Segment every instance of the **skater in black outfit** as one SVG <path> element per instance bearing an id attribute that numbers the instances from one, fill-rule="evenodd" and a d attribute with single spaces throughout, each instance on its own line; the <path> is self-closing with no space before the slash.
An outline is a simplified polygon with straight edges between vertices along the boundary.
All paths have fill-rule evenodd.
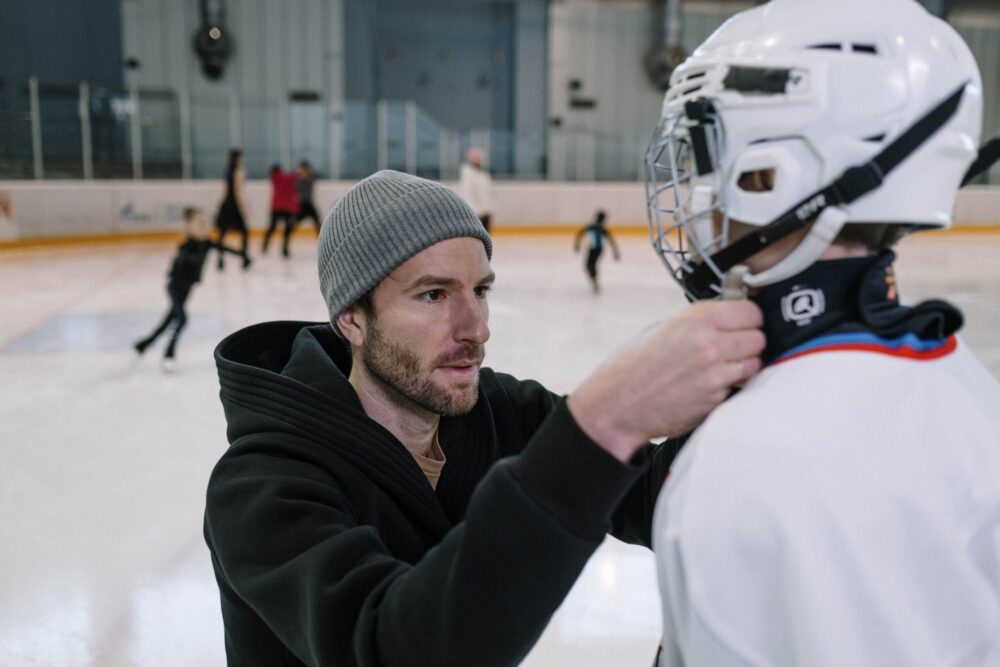
<path id="1" fill-rule="evenodd" d="M 603 242 L 605 238 L 610 243 L 615 261 L 620 260 L 620 254 L 616 243 L 604 225 L 607 214 L 602 210 L 598 210 L 593 223 L 579 230 L 575 238 L 574 247 L 574 252 L 579 252 L 581 238 L 585 233 L 588 238 L 588 252 L 585 269 L 589 277 L 595 294 L 599 292 L 599 286 L 597 276 L 597 262 L 603 252 Z"/>
<path id="2" fill-rule="evenodd" d="M 215 223 L 219 233 L 218 242 L 222 245 L 227 231 L 234 230 L 241 234 L 241 254 L 243 261 L 243 268 L 247 269 L 251 263 L 247 252 L 248 246 L 248 231 L 246 223 L 246 209 L 243 196 L 243 188 L 245 177 L 245 171 L 242 164 L 242 152 L 238 150 L 231 150 L 229 155 L 225 180 L 226 186 L 225 197 L 219 208 Z M 218 258 L 218 270 L 224 270 L 224 254 L 220 252 Z"/>
<path id="3" fill-rule="evenodd" d="M 295 187 L 299 202 L 299 210 L 297 218 L 299 222 L 307 218 L 311 218 L 318 235 L 322 222 L 319 217 L 313 201 L 314 184 L 318 177 L 308 161 L 302 160 L 299 164 Z"/>
<path id="4" fill-rule="evenodd" d="M 187 235 L 172 262 L 167 287 L 170 305 L 163 320 L 150 335 L 136 342 L 133 347 L 141 356 L 151 344 L 173 324 L 173 330 L 163 360 L 164 371 L 173 371 L 177 341 L 187 322 L 185 303 L 193 287 L 201 278 L 203 266 L 211 249 L 216 249 L 220 255 L 227 252 L 244 257 L 245 261 L 249 262 L 244 253 L 222 245 L 221 241 L 213 241 L 209 239 L 210 229 L 204 214 L 200 209 L 189 207 L 184 209 L 185 230 Z"/>

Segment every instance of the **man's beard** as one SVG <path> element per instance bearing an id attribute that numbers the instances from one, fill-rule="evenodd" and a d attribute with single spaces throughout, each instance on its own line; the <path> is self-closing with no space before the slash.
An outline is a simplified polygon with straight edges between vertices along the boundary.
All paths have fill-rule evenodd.
<path id="1" fill-rule="evenodd" d="M 369 338 L 364 348 L 363 359 L 368 371 L 389 390 L 396 394 L 395 399 L 403 399 L 426 411 L 446 417 L 467 414 L 475 405 L 478 398 L 478 373 L 468 385 L 450 390 L 434 383 L 430 375 L 434 369 L 455 362 L 481 361 L 484 354 L 483 345 L 466 343 L 454 351 L 435 360 L 427 374 L 421 375 L 420 359 L 414 352 L 402 345 L 390 341 L 383 337 L 377 325 L 372 321 L 369 330 Z"/>

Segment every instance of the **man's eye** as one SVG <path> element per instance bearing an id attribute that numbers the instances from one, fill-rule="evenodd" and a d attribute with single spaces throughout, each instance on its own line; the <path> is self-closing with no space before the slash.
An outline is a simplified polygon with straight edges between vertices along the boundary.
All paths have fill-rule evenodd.
<path id="1" fill-rule="evenodd" d="M 480 286 L 475 288 L 475 292 L 478 297 L 485 297 L 492 289 L 492 287 L 488 285 L 483 285 L 485 286 Z"/>
<path id="2" fill-rule="evenodd" d="M 439 300 L 444 297 L 444 291 L 439 289 L 434 289 L 436 290 L 431 290 L 421 293 L 421 298 L 427 301 L 435 301 Z"/>

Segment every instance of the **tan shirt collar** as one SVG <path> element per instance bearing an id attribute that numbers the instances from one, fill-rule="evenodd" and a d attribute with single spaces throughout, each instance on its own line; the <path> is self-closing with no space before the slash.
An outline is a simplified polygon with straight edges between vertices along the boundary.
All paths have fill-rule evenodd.
<path id="1" fill-rule="evenodd" d="M 443 468 L 446 462 L 446 458 L 440 445 L 437 433 L 429 450 L 424 454 L 411 453 L 421 470 L 427 478 L 432 488 L 436 490 L 436 486 L 439 480 Z"/>

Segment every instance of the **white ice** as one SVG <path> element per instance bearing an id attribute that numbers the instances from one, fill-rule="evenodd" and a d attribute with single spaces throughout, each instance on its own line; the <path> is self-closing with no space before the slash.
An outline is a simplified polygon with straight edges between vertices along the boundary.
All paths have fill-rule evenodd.
<path id="1" fill-rule="evenodd" d="M 254 242 L 255 265 L 246 274 L 232 261 L 222 274 L 209 265 L 189 302 L 189 324 L 178 348 L 178 372 L 167 375 L 158 368 L 159 347 L 138 360 L 130 344 L 151 329 L 166 310 L 165 273 L 174 245 L 167 243 L 64 247 L 0 252 L 0 443 L 3 455 L 0 495 L 0 665 L 199 666 L 225 664 L 218 594 L 200 528 L 208 473 L 227 444 L 211 350 L 222 336 L 248 324 L 275 319 L 323 320 L 325 312 L 317 287 L 313 235 L 303 230 L 293 245 L 293 258 L 260 257 Z M 616 264 L 607 252 L 600 265 L 603 292 L 593 296 L 569 236 L 499 235 L 493 264 L 499 279 L 491 296 L 492 328 L 487 364 L 567 393 L 605 356 L 647 325 L 677 313 L 686 304 L 642 236 L 619 237 L 624 259 Z M 607 539 L 525 663 L 532 666 L 651 665 L 659 638 L 659 608 L 650 552 Z M 1000 235 L 948 234 L 909 239 L 902 244 L 898 272 L 904 303 L 943 296 L 962 308 L 968 320 L 962 335 L 997 377 L 1000 373 Z"/>

